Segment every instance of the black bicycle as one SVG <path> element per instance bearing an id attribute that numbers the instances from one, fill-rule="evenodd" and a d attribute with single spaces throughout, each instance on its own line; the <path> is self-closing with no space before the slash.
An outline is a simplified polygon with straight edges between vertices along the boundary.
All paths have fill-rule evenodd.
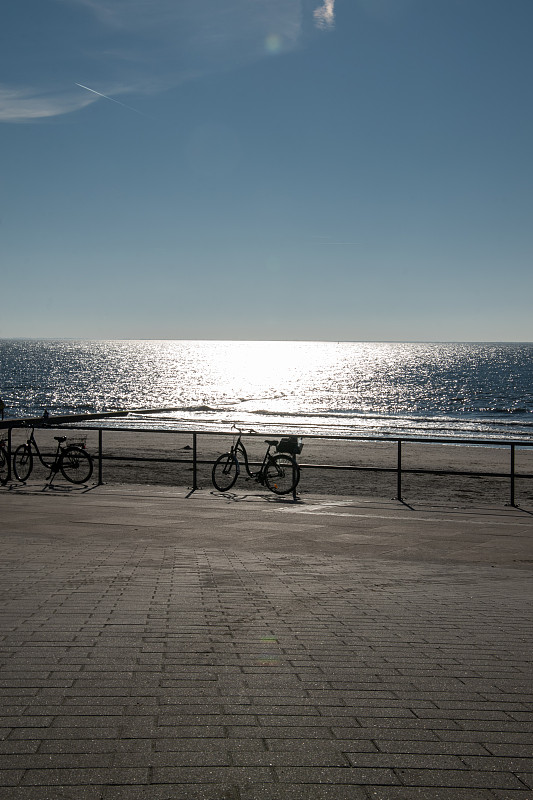
<path id="1" fill-rule="evenodd" d="M 5 485 L 9 477 L 9 459 L 7 447 L 6 440 L 2 439 L 0 441 L 0 484 Z"/>
<path id="2" fill-rule="evenodd" d="M 300 479 L 300 468 L 294 457 L 301 452 L 303 445 L 301 438 L 294 436 L 284 437 L 279 440 L 264 440 L 268 447 L 259 470 L 255 472 L 251 471 L 247 452 L 242 440 L 242 433 L 238 428 L 238 435 L 229 452 L 222 455 L 215 461 L 212 471 L 212 482 L 216 489 L 221 492 L 227 491 L 233 487 L 240 473 L 240 464 L 238 456 L 242 456 L 245 468 L 249 476 L 261 484 L 266 485 L 269 490 L 277 494 L 285 494 L 295 491 Z M 278 455 L 272 455 L 270 450 L 275 447 Z"/>
<path id="3" fill-rule="evenodd" d="M 17 479 L 22 482 L 27 481 L 32 471 L 34 463 L 33 449 L 39 460 L 50 472 L 50 476 L 52 480 L 59 471 L 66 480 L 75 484 L 83 484 L 89 480 L 93 471 L 93 459 L 86 451 L 84 441 L 79 438 L 74 442 L 64 445 L 67 440 L 67 436 L 55 436 L 54 438 L 57 442 L 57 446 L 53 461 L 47 461 L 40 451 L 34 436 L 34 428 L 32 428 L 31 433 L 26 443 L 19 446 L 15 451 L 13 459 L 13 470 Z"/>

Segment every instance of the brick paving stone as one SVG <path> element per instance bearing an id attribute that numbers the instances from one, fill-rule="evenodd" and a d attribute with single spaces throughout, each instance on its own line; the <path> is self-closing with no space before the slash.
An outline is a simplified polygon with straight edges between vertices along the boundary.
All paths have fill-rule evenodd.
<path id="1" fill-rule="evenodd" d="M 244 726 L 229 728 L 228 733 L 229 737 L 237 738 L 253 738 L 258 737 L 262 739 L 276 738 L 297 739 L 303 740 L 308 739 L 331 739 L 334 737 L 330 732 L 328 727 L 312 726 L 308 724 L 307 725 L 277 726 L 258 725 L 254 726 Z"/>
<path id="2" fill-rule="evenodd" d="M 274 772 L 269 767 L 238 767 L 234 766 L 228 767 L 154 767 L 152 783 L 188 783 L 192 784 L 205 783 L 215 783 L 223 785 L 229 784 L 234 785 L 252 785 L 263 782 L 271 782 L 275 780 Z"/>
<path id="3" fill-rule="evenodd" d="M 518 744 L 496 743 L 490 743 L 486 744 L 486 749 L 491 755 L 512 758 L 530 758 L 533 751 L 533 747 L 531 743 L 525 744 Z"/>
<path id="4" fill-rule="evenodd" d="M 423 787 L 377 787 L 379 788 L 365 789 L 366 796 L 366 800 L 497 800 L 497 796 L 492 790 L 484 789 L 474 789 Z M 521 800 L 528 800 L 522 796 Z"/>
<path id="5" fill-rule="evenodd" d="M 5 800 L 103 800 L 105 790 L 103 787 L 63 786 L 45 786 L 35 787 L 26 786 L 22 787 L 14 787 L 9 789 L 9 794 L 5 796 Z"/>
<path id="6" fill-rule="evenodd" d="M 375 743 L 369 739 L 365 739 L 353 741 L 346 741 L 333 739 L 329 740 L 323 739 L 319 740 L 307 739 L 309 740 L 291 739 L 268 739 L 264 741 L 269 752 L 301 753 L 304 756 L 309 753 L 322 753 L 327 757 L 329 753 L 366 752 L 374 753 L 378 752 L 377 748 Z"/>
<path id="7" fill-rule="evenodd" d="M 2 768 L 26 770 L 33 769 L 45 769 L 51 766 L 55 768 L 65 769 L 76 768 L 96 768 L 113 766 L 113 754 L 64 754 L 59 755 L 55 753 L 34 753 L 32 754 L 13 754 L 2 757 Z"/>
<path id="8" fill-rule="evenodd" d="M 524 744 L 533 747 L 533 738 L 528 734 L 512 730 L 503 731 L 481 730 L 446 730 L 442 729 L 437 732 L 439 738 L 446 741 L 471 742 L 479 742 L 486 746 L 492 746 L 493 743 L 505 743 L 509 744 L 514 743 L 520 745 Z"/>
<path id="9" fill-rule="evenodd" d="M 389 785 L 400 784 L 401 782 L 391 769 L 383 768 L 357 768 L 353 767 L 347 768 L 325 767 L 276 767 L 275 771 L 278 780 L 283 783 L 330 784 L 376 785 L 382 784 Z"/>
<path id="10" fill-rule="evenodd" d="M 453 755 L 408 753 L 358 753 L 347 752 L 346 756 L 351 766 L 360 768 L 365 767 L 376 767 L 394 769 L 402 769 L 415 768 L 432 770 L 436 769 L 455 770 L 468 769 L 461 757 Z"/>
<path id="11" fill-rule="evenodd" d="M 293 784 L 285 783 L 281 785 L 258 785 L 251 787 L 244 787 L 240 789 L 239 800 L 369 800 L 361 787 L 353 786 L 343 786 L 338 784 L 330 786 Z"/>
<path id="12" fill-rule="evenodd" d="M 153 743 L 151 739 L 127 739 L 112 737 L 104 739 L 94 739 L 90 738 L 78 739 L 45 740 L 40 743 L 39 753 L 70 754 L 82 754 L 86 753 L 111 754 L 131 753 L 144 754 L 149 754 L 153 752 Z"/>
<path id="13" fill-rule="evenodd" d="M 281 766 L 304 767 L 347 767 L 348 760 L 342 752 L 332 750 L 328 752 L 323 747 L 314 751 L 310 750 L 306 752 L 302 749 L 297 750 L 291 749 L 282 752 L 274 751 L 250 753 L 240 752 L 232 752 L 232 763 L 237 766 L 266 766 L 277 767 Z"/>
<path id="14" fill-rule="evenodd" d="M 17 740 L 19 741 L 11 740 L 2 740 L 0 743 L 0 755 L 19 753 L 29 753 L 36 752 L 41 742 L 37 740 L 31 741 Z"/>
<path id="15" fill-rule="evenodd" d="M 435 769 L 419 769 L 397 768 L 396 773 L 404 784 L 415 786 L 457 787 L 462 788 L 470 787 L 475 788 L 501 788 L 518 789 L 527 788 L 516 776 L 506 771 L 494 772 L 485 772 L 469 770 Z"/>
<path id="16" fill-rule="evenodd" d="M 233 751 L 254 752 L 265 752 L 265 746 L 262 738 L 252 739 L 245 738 L 241 739 L 222 737 L 215 739 L 210 739 L 206 740 L 205 737 L 200 736 L 196 738 L 181 738 L 177 737 L 156 739 L 153 742 L 153 748 L 154 752 L 173 752 L 203 750 L 207 748 L 212 752 L 217 752 L 221 750 L 225 752 L 230 749 Z"/>
<path id="17" fill-rule="evenodd" d="M 154 767 L 201 767 L 209 768 L 234 766 L 235 763 L 226 749 L 205 747 L 203 750 L 164 751 L 145 753 L 128 753 L 116 754 L 113 760 L 113 766 L 130 768 L 144 766 L 148 768 Z"/>
<path id="18" fill-rule="evenodd" d="M 241 800 L 241 795 L 238 788 L 223 784 L 175 784 L 153 785 L 141 787 L 132 786 L 126 787 L 105 787 L 102 791 L 102 800 Z"/>
<path id="19" fill-rule="evenodd" d="M 148 770 L 140 768 L 128 768 L 124 769 L 109 767 L 87 768 L 68 768 L 50 767 L 45 769 L 27 769 L 22 778 L 21 784 L 26 786 L 37 785 L 73 785 L 78 786 L 99 784 L 103 785 L 110 784 L 124 784 L 147 783 L 148 779 Z"/>
<path id="20" fill-rule="evenodd" d="M 481 744 L 474 742 L 459 742 L 455 741 L 445 742 L 438 740 L 425 741 L 376 739 L 375 741 L 376 747 L 379 751 L 387 753 L 428 754 L 455 754 L 459 756 L 463 759 L 467 756 L 490 756 L 489 750 Z M 387 732 L 383 735 L 387 736 Z"/>
<path id="21" fill-rule="evenodd" d="M 73 736 L 72 729 L 68 727 L 50 727 L 48 728 L 19 728 L 12 731 L 10 738 L 12 740 L 19 740 L 40 738 L 46 740 L 56 740 L 69 739 Z M 117 740 L 121 737 L 118 728 L 86 728 L 82 731 L 87 740 L 102 739 Z"/>
<path id="22" fill-rule="evenodd" d="M 528 757 L 514 757 L 510 758 L 506 757 L 494 757 L 488 756 L 484 757 L 474 756 L 463 756 L 464 763 L 470 768 L 476 770 L 509 771 L 516 773 L 520 773 L 533 772 L 533 754 Z"/>
<path id="23" fill-rule="evenodd" d="M 443 731 L 435 731 L 431 729 L 399 728 L 390 728 L 386 726 L 369 726 L 356 728 L 340 727 L 336 727 L 332 729 L 334 738 L 343 740 L 350 739 L 369 739 L 373 741 L 378 740 L 385 737 L 389 740 L 412 741 L 437 741 L 442 738 L 441 735 Z M 465 732 L 457 731 L 452 732 L 461 734 Z M 461 741 L 459 735 L 456 741 Z"/>

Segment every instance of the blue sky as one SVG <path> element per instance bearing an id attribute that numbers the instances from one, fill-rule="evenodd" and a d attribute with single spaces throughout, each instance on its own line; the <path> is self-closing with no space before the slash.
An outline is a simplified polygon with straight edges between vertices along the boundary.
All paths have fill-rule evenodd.
<path id="1" fill-rule="evenodd" d="M 3 294 L 0 337 L 193 338 L 375 340 L 533 340 L 533 250 L 533 61 L 531 45 L 532 0 L 14 0 L 3 7 L 0 40 L 0 263 Z"/>

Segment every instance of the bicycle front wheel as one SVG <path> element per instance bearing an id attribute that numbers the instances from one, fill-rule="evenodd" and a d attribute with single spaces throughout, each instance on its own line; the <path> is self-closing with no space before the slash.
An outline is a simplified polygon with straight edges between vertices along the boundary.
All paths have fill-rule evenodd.
<path id="1" fill-rule="evenodd" d="M 63 450 L 60 459 L 59 468 L 66 480 L 75 484 L 82 484 L 87 482 L 91 477 L 93 470 L 93 464 L 92 459 L 86 451 L 79 447 L 75 446 L 71 446 Z"/>
<path id="2" fill-rule="evenodd" d="M 13 459 L 13 470 L 16 478 L 21 482 L 25 482 L 31 474 L 33 466 L 33 457 L 31 449 L 28 444 L 21 444 L 16 450 Z"/>
<path id="3" fill-rule="evenodd" d="M 296 461 L 288 456 L 284 455 L 278 455 L 269 459 L 264 475 L 267 487 L 273 492 L 277 494 L 286 494 L 292 492 L 298 484 L 300 477 L 300 468 Z"/>
<path id="4" fill-rule="evenodd" d="M 0 484 L 4 486 L 7 482 L 9 474 L 9 464 L 8 455 L 6 450 L 3 445 L 0 449 Z"/>
<path id="5" fill-rule="evenodd" d="M 216 489 L 221 492 L 227 491 L 232 488 L 236 481 L 239 474 L 239 465 L 235 456 L 231 453 L 227 453 L 220 456 L 214 464 L 212 471 L 212 482 Z"/>

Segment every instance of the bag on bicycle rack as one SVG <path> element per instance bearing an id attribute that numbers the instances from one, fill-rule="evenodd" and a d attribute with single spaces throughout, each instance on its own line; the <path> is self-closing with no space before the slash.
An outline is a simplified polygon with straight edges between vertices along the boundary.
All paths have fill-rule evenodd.
<path id="1" fill-rule="evenodd" d="M 303 441 L 301 437 L 291 436 L 286 437 L 282 437 L 277 446 L 276 450 L 281 453 L 287 453 L 293 455 L 300 454 L 303 448 Z"/>

